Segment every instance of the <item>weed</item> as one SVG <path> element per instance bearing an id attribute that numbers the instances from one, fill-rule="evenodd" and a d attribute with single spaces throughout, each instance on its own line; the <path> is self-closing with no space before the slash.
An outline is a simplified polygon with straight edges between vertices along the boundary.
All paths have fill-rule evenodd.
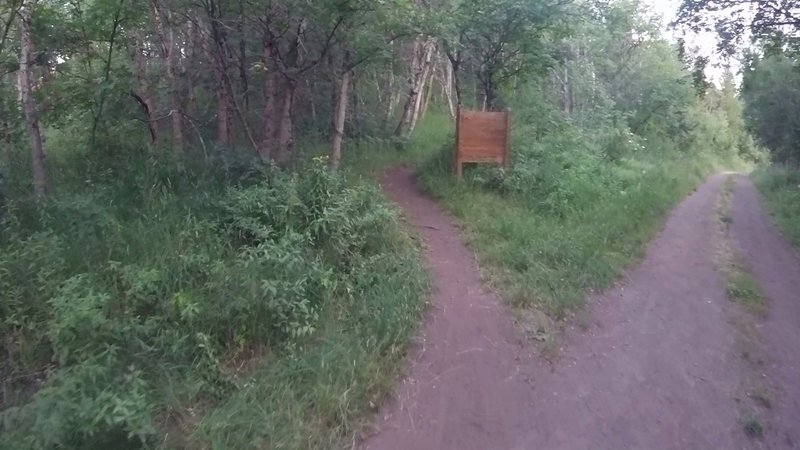
<path id="1" fill-rule="evenodd" d="M 716 235 L 716 259 L 724 279 L 726 292 L 728 298 L 741 304 L 754 314 L 763 315 L 766 311 L 766 306 L 761 289 L 758 283 L 749 272 L 744 258 L 734 248 L 729 235 L 732 218 L 730 213 L 732 193 L 735 187 L 735 179 L 731 176 L 726 176 L 719 194 L 715 211 L 718 228 Z"/>
<path id="2" fill-rule="evenodd" d="M 742 422 L 744 431 L 747 435 L 752 438 L 759 438 L 763 436 L 764 432 L 764 427 L 760 420 L 752 413 L 745 415 Z"/>
<path id="3" fill-rule="evenodd" d="M 760 405 L 768 409 L 772 409 L 772 396 L 768 387 L 766 387 L 763 383 L 759 383 L 752 388 L 749 393 L 750 397 L 757 401 Z"/>
<path id="4" fill-rule="evenodd" d="M 402 360 L 404 345 L 421 311 L 426 284 L 415 246 L 396 224 L 395 215 L 374 185 L 329 173 L 318 160 L 294 175 L 269 168 L 223 173 L 164 165 L 138 170 L 135 178 L 104 176 L 91 187 L 63 185 L 59 194 L 40 204 L 12 203 L 0 235 L 0 332 L 5 337 L 0 350 L 4 397 L 2 445 L 29 448 L 152 448 L 161 444 L 178 447 L 256 448 L 270 441 L 283 448 L 317 448 L 358 430 L 358 417 L 386 394 Z"/>
<path id="5" fill-rule="evenodd" d="M 573 162 L 556 164 L 544 150 L 534 156 L 520 155 L 515 167 L 503 174 L 498 171 L 499 187 L 494 180 L 487 185 L 486 169 L 468 172 L 464 182 L 454 182 L 449 176 L 449 149 L 445 148 L 421 167 L 420 176 L 422 187 L 439 199 L 461 220 L 467 236 L 491 282 L 517 307 L 541 309 L 557 319 L 562 319 L 572 310 L 581 306 L 587 291 L 604 289 L 612 283 L 620 273 L 642 255 L 643 249 L 675 202 L 690 191 L 711 166 L 701 163 L 689 168 L 665 162 L 655 163 L 630 160 L 611 163 L 575 152 Z"/>
<path id="6" fill-rule="evenodd" d="M 769 211 L 775 219 L 783 233 L 795 246 L 800 247 L 800 209 L 796 207 L 800 202 L 800 171 L 786 167 L 775 166 L 760 168 L 754 171 L 751 176 L 762 196 Z"/>
<path id="7" fill-rule="evenodd" d="M 737 265 L 727 277 L 726 293 L 731 300 L 739 302 L 755 314 L 762 315 L 765 313 L 765 305 L 759 284 L 756 281 L 750 274 L 742 270 Z"/>

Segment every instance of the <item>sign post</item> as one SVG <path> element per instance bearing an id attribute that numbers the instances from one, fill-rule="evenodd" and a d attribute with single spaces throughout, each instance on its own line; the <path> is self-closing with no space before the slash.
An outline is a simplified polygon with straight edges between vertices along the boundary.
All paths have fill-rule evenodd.
<path id="1" fill-rule="evenodd" d="M 463 175 L 463 163 L 495 163 L 507 168 L 509 162 L 510 136 L 510 111 L 490 112 L 463 110 L 459 108 L 456 123 L 456 139 L 454 163 L 454 170 L 459 180 Z"/>

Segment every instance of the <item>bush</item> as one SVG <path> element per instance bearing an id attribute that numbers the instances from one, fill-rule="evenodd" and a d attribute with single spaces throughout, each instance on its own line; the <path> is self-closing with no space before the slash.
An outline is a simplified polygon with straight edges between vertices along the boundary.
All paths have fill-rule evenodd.
<path id="1" fill-rule="evenodd" d="M 1 444 L 23 443 L 25 448 L 129 448 L 154 446 L 159 439 L 159 415 L 169 407 L 165 399 L 179 397 L 181 402 L 213 404 L 237 389 L 236 376 L 226 369 L 227 361 L 248 354 L 249 349 L 265 347 L 277 354 L 299 347 L 320 328 L 323 311 L 331 304 L 362 293 L 363 269 L 377 260 L 393 261 L 394 214 L 374 187 L 359 183 L 351 184 L 326 170 L 321 159 L 299 175 L 266 168 L 259 177 L 243 176 L 238 187 L 219 188 L 227 176 L 163 169 L 148 176 L 126 177 L 113 184 L 110 179 L 54 197 L 37 207 L 10 208 L 7 229 L 0 232 L 0 302 L 3 361 L 0 366 L 7 398 Z M 395 271 L 400 261 L 386 265 L 385 271 Z M 168 171 L 170 183 L 159 182 Z"/>
<path id="2" fill-rule="evenodd" d="M 800 171 L 791 168 L 780 166 L 758 168 L 752 176 L 756 185 L 766 201 L 767 207 L 776 220 L 784 234 L 794 245 L 800 247 L 800 210 L 797 206 L 800 202 Z"/>
<path id="3" fill-rule="evenodd" d="M 446 146 L 420 168 L 420 181 L 424 188 L 441 199 L 464 223 L 468 237 L 493 283 L 503 291 L 515 306 L 540 308 L 561 319 L 583 303 L 586 293 L 606 288 L 639 255 L 669 209 L 719 164 L 737 163 L 737 149 L 726 135 L 723 121 L 702 108 L 695 112 L 715 126 L 723 127 L 707 137 L 718 141 L 715 147 L 685 146 L 687 135 L 669 136 L 652 124 L 641 134 L 634 134 L 627 127 L 610 121 L 596 128 L 567 124 L 544 133 L 534 124 L 517 124 L 512 131 L 512 162 L 507 170 L 482 166 L 468 169 L 463 182 L 456 182 L 449 176 L 452 151 Z"/>

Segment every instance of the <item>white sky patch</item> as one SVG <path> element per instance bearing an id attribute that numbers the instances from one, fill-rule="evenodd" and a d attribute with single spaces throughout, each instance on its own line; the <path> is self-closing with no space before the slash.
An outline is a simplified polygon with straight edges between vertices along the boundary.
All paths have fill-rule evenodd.
<path id="1" fill-rule="evenodd" d="M 738 74 L 740 67 L 739 61 L 731 60 L 727 61 L 722 58 L 716 49 L 718 40 L 715 32 L 706 32 L 694 33 L 688 30 L 679 29 L 675 30 L 669 28 L 669 24 L 675 20 L 681 0 L 641 0 L 641 4 L 655 15 L 661 17 L 662 30 L 666 38 L 672 42 L 676 42 L 678 38 L 683 37 L 685 41 L 687 52 L 694 55 L 709 57 L 709 64 L 706 70 L 706 76 L 718 84 L 722 81 L 726 68 L 730 68 L 738 80 Z"/>

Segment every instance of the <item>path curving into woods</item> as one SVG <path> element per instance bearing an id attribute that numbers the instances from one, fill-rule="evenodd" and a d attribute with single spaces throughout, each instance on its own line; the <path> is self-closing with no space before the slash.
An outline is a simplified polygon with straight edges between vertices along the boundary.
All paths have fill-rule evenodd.
<path id="1" fill-rule="evenodd" d="M 425 243 L 424 255 L 434 286 L 428 319 L 413 345 L 406 374 L 376 420 L 377 431 L 361 445 L 366 449 L 683 449 L 798 448 L 797 426 L 800 422 L 800 285 L 800 260 L 768 222 L 750 182 L 740 176 L 733 197 L 731 239 L 747 255 L 755 277 L 761 282 L 769 303 L 767 318 L 759 319 L 761 367 L 744 360 L 737 346 L 740 331 L 732 320 L 742 309 L 728 300 L 715 257 L 715 237 L 719 230 L 714 208 L 726 174 L 713 176 L 673 210 L 659 235 L 649 244 L 644 260 L 623 277 L 615 288 L 589 299 L 588 324 L 565 331 L 563 352 L 552 365 L 535 356 L 535 348 L 520 338 L 501 298 L 483 286 L 473 253 L 464 245 L 458 229 L 435 203 L 416 191 L 412 169 L 396 168 L 386 174 L 382 183 L 389 197 L 400 206 Z M 746 436 L 741 422 L 748 380 L 761 375 L 776 392 L 774 406 L 767 412 L 765 436 L 760 440 Z"/>

